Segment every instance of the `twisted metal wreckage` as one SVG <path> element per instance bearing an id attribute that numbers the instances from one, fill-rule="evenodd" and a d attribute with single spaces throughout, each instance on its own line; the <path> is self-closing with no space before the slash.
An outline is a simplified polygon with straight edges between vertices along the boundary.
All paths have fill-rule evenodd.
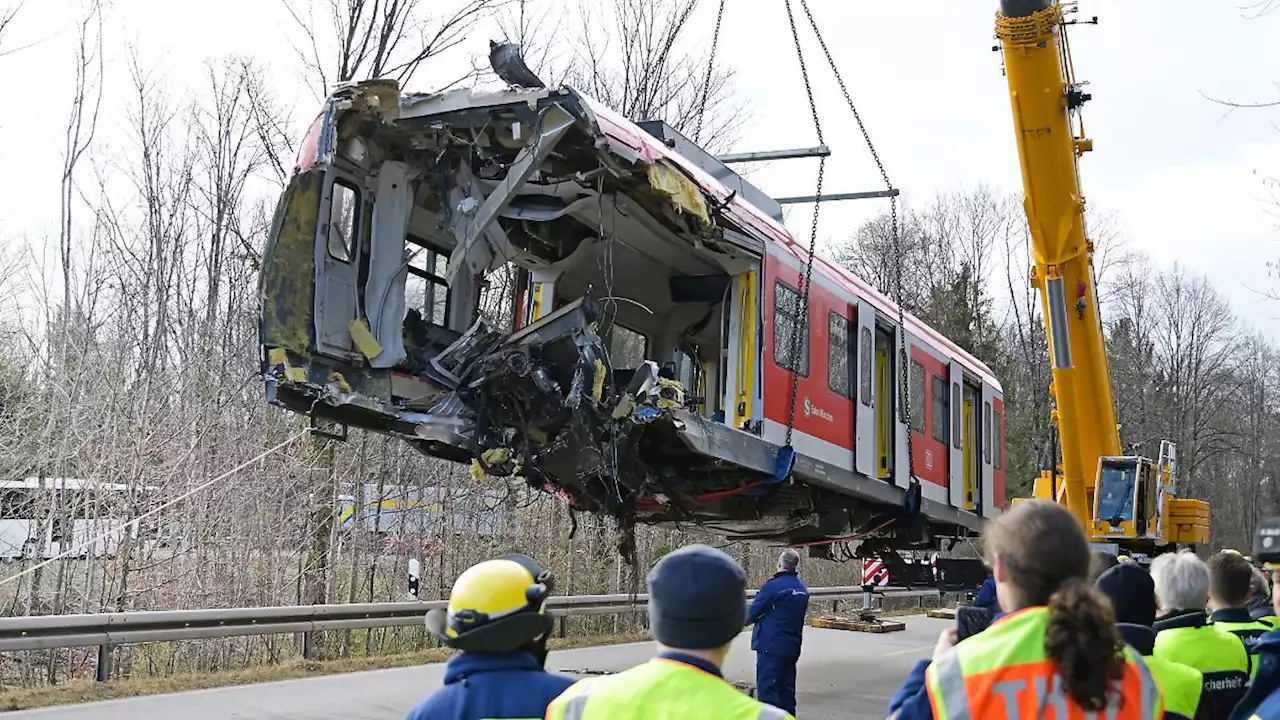
<path id="1" fill-rule="evenodd" d="M 692 522 L 729 537 L 807 542 L 829 539 L 877 523 L 862 555 L 888 547 L 919 546 L 937 536 L 970 534 L 981 521 L 925 502 L 927 523 L 889 524 L 920 495 L 798 454 L 794 467 L 764 431 L 761 358 L 768 355 L 761 323 L 760 276 L 768 253 L 803 251 L 783 228 L 779 205 L 662 122 L 636 125 L 572 88 L 409 94 L 390 81 L 369 81 L 341 88 L 330 97 L 302 145 L 295 173 L 279 202 L 261 272 L 263 364 L 269 402 L 321 420 L 383 432 L 405 439 L 430 456 L 471 464 L 476 476 L 521 476 L 532 487 L 560 495 L 576 510 L 615 515 L 624 532 L 620 550 L 631 559 L 633 523 Z M 481 289 L 492 272 L 513 267 L 519 289 L 513 307 L 482 310 Z M 646 330 L 644 358 L 623 368 L 616 336 L 626 327 Z M 495 327 L 509 310 L 513 333 Z"/>

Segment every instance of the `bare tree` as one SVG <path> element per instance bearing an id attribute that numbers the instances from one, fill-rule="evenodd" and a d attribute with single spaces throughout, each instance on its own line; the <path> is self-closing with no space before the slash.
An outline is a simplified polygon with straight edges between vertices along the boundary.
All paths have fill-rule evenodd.
<path id="1" fill-rule="evenodd" d="M 574 58 L 565 75 L 569 82 L 632 120 L 662 120 L 713 152 L 730 147 L 741 126 L 743 108 L 732 99 L 733 70 L 713 64 L 711 52 L 693 51 L 690 20 L 700 0 L 579 0 L 580 29 Z"/>
<path id="2" fill-rule="evenodd" d="M 303 44 L 294 48 L 314 83 L 313 88 L 319 98 L 326 96 L 336 84 L 355 80 L 388 77 L 398 80 L 402 86 L 411 80 L 423 64 L 462 43 L 477 22 L 505 4 L 509 0 L 463 0 L 455 11 L 433 18 L 430 9 L 436 4 L 415 0 L 318 0 L 301 9 L 291 0 L 280 0 L 303 34 Z"/>
<path id="3" fill-rule="evenodd" d="M 26 0 L 18 0 L 18 1 L 0 9 L 0 56 L 8 53 L 5 49 L 4 42 L 6 35 L 10 30 L 13 22 L 25 4 Z"/>

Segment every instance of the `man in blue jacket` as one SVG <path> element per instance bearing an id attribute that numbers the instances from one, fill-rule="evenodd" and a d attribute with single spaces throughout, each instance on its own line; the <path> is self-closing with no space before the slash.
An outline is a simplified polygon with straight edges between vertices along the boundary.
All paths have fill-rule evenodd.
<path id="1" fill-rule="evenodd" d="M 476 564 L 461 574 L 453 586 L 447 609 L 430 610 L 425 618 L 428 630 L 446 645 L 459 651 L 446 664 L 444 686 L 417 706 L 409 715 L 407 720 L 486 720 L 543 718 L 550 703 L 573 683 L 573 679 L 544 671 L 546 645 L 554 620 L 543 608 L 552 586 L 551 573 L 540 568 L 528 557 L 514 554 Z"/>
<path id="2" fill-rule="evenodd" d="M 762 587 L 749 609 L 746 623 L 753 626 L 751 647 L 757 654 L 756 682 L 758 699 L 791 714 L 796 715 L 796 667 L 801 651 L 802 635 L 809 599 L 807 587 L 798 577 L 799 554 L 788 548 L 780 555 L 777 573 Z"/>
<path id="3" fill-rule="evenodd" d="M 994 619 L 1001 612 L 996 592 L 996 584 L 993 576 L 988 574 L 981 587 L 979 592 L 972 605 L 988 611 Z"/>

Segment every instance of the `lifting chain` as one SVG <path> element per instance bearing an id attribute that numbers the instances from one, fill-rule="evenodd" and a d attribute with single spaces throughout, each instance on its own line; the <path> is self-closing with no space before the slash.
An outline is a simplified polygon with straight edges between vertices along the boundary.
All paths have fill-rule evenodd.
<path id="1" fill-rule="evenodd" d="M 814 211 L 811 227 L 811 233 L 803 281 L 798 289 L 800 296 L 800 306 L 797 310 L 797 324 L 792 330 L 789 340 L 789 368 L 792 380 L 790 390 L 788 419 L 784 447 L 791 447 L 793 437 L 797 404 L 798 389 L 801 373 L 800 352 L 806 346 L 809 329 L 809 293 L 816 248 L 825 171 L 826 156 L 820 158 L 814 201 Z M 802 76 L 819 145 L 825 145 L 823 132 L 794 17 L 790 0 L 784 0 Z"/>
<path id="2" fill-rule="evenodd" d="M 714 70 L 715 57 L 720 35 L 726 0 L 720 0 L 710 52 L 707 69 L 701 94 L 699 108 L 696 118 L 696 123 L 694 135 L 695 142 L 702 142 L 701 134 Z"/>
<path id="3" fill-rule="evenodd" d="M 898 342 L 899 413 L 906 428 L 909 483 L 916 487 L 919 481 L 914 470 L 911 411 L 909 395 L 909 361 L 907 349 L 903 287 L 903 272 L 904 260 L 898 220 L 897 196 L 890 195 L 891 233 L 894 273 L 894 299 L 897 306 Z M 798 0 L 812 29 L 848 106 L 852 113 L 886 187 L 890 192 L 894 189 L 886 170 L 809 7 L 807 0 Z M 808 293 L 815 250 L 825 162 L 825 157 L 820 162 L 813 222 L 804 284 L 801 289 L 801 316 L 808 331 Z M 784 0 L 819 143 L 824 144 L 820 122 L 795 23 L 790 0 Z M 790 446 L 793 433 L 799 380 L 798 365 L 798 349 L 794 336 L 801 333 L 795 332 L 792 339 L 792 381 L 791 402 L 785 446 Z"/>

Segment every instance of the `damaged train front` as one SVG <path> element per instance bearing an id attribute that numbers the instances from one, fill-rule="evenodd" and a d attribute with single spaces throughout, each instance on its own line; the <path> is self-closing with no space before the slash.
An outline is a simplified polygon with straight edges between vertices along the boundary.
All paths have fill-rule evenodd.
<path id="1" fill-rule="evenodd" d="M 638 459 L 645 444 L 677 434 L 686 390 L 667 368 L 647 359 L 624 374 L 614 372 L 603 335 L 613 320 L 602 308 L 611 301 L 594 277 L 605 173 L 617 180 L 616 161 L 604 151 L 590 111 L 574 92 L 545 90 L 407 95 L 392 81 L 372 81 L 345 86 L 328 99 L 302 144 L 293 176 L 278 203 L 263 261 L 260 279 L 262 367 L 269 402 L 310 417 L 315 426 L 358 427 L 402 437 L 429 455 L 471 465 L 476 474 L 523 477 L 531 486 L 564 494 L 581 509 L 614 512 L 659 481 L 655 468 Z M 575 300 L 540 305 L 531 276 L 584 277 Z M 595 228 L 582 218 L 596 212 Z"/>

